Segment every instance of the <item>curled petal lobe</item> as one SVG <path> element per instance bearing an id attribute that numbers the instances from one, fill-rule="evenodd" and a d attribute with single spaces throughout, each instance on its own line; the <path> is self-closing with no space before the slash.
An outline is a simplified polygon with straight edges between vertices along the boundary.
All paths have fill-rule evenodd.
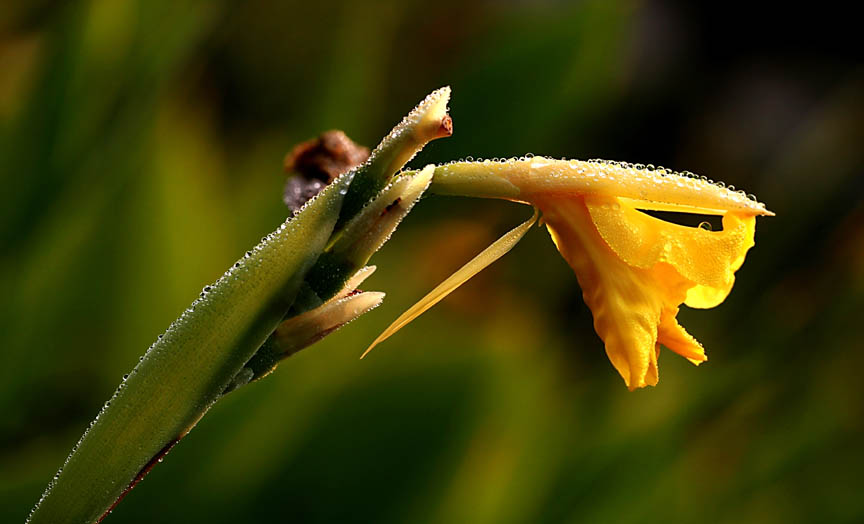
<path id="1" fill-rule="evenodd" d="M 754 245 L 755 217 L 737 215 L 730 212 L 723 216 L 723 231 L 712 231 L 670 223 L 643 213 L 613 198 L 605 197 L 586 197 L 585 202 L 594 225 L 604 240 L 621 259 L 631 266 L 649 269 L 662 262 L 672 265 L 679 275 L 700 287 L 689 294 L 686 302 L 690 307 L 707 308 L 714 307 L 723 301 L 730 291 L 734 283 L 734 273 L 742 265 L 747 251 Z"/>
<path id="2" fill-rule="evenodd" d="M 677 322 L 676 316 L 678 312 L 678 308 L 667 309 L 662 312 L 658 331 L 658 341 L 671 350 L 686 358 L 692 363 L 697 365 L 707 360 L 707 357 L 701 344 Z"/>

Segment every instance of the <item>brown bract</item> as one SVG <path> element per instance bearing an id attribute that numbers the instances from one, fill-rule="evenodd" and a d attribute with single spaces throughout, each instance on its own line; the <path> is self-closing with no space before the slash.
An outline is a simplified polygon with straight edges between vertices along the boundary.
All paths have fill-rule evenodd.
<path id="1" fill-rule="evenodd" d="M 298 144 L 286 156 L 284 162 L 285 171 L 293 175 L 287 180 L 284 193 L 284 201 L 293 212 L 299 210 L 305 202 L 314 196 L 324 187 L 339 175 L 365 162 L 369 156 L 369 149 L 355 143 L 340 130 L 330 130 L 313 139 Z"/>

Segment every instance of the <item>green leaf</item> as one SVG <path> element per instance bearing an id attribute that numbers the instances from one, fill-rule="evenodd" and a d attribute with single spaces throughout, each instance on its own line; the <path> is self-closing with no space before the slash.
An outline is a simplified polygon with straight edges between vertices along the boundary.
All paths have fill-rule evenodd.
<path id="1" fill-rule="evenodd" d="M 211 286 L 180 316 L 148 351 L 85 433 L 27 520 L 32 523 L 83 523 L 96 521 L 124 494 L 139 474 L 189 431 L 219 397 L 238 372 L 278 325 L 291 305 L 304 277 L 324 248 L 337 220 L 352 175 L 342 175 L 296 215 L 267 237 Z"/>

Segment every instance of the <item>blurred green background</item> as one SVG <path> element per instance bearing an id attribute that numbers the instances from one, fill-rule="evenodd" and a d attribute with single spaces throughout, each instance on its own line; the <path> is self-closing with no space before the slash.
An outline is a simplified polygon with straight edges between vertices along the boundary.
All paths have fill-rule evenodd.
<path id="1" fill-rule="evenodd" d="M 335 127 L 371 147 L 429 91 L 451 84 L 455 136 L 432 143 L 412 165 L 462 158 L 535 154 L 651 163 L 703 174 L 755 193 L 778 217 L 758 220 L 757 241 L 727 302 L 712 311 L 683 310 L 678 318 L 706 347 L 711 361 L 699 368 L 663 349 L 659 386 L 629 393 L 607 360 L 574 276 L 543 230 L 536 229 L 510 254 L 360 362 L 360 352 L 394 317 L 504 231 L 529 216 L 529 209 L 508 203 L 434 197 L 422 201 L 374 261 L 380 268 L 364 287 L 389 293 L 382 307 L 283 364 L 275 375 L 225 398 L 105 522 L 851 522 L 864 520 L 864 335 L 864 75 L 857 20 L 825 5 L 760 12 L 750 4 L 703 7 L 683 2 L 312 2 L 148 0 L 21 1 L 0 4 L 0 492 L 0 522 L 21 522 L 88 423 L 151 342 L 221 272 L 283 219 L 281 158 L 294 144 Z"/>

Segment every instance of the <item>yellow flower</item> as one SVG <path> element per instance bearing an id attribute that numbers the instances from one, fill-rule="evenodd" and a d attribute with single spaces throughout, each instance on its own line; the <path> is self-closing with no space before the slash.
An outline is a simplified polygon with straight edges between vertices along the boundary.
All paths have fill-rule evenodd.
<path id="1" fill-rule="evenodd" d="M 544 219 L 556 246 L 575 272 L 583 293 L 583 298 L 593 313 L 595 330 L 605 343 L 607 355 L 630 389 L 656 384 L 658 380 L 657 360 L 661 344 L 696 364 L 707 360 L 702 346 L 677 323 L 676 316 L 681 303 L 696 307 L 712 307 L 723 300 L 734 282 L 734 272 L 742 264 L 746 251 L 753 245 L 754 217 L 743 218 L 730 214 L 724 217 L 724 231 L 715 232 L 668 223 L 623 205 L 615 198 L 593 197 L 575 197 L 566 199 L 542 198 L 536 203 L 544 212 Z"/>
<path id="2" fill-rule="evenodd" d="M 560 253 L 573 268 L 583 292 L 583 297 L 594 317 L 594 328 L 604 342 L 608 356 L 630 390 L 658 383 L 658 351 L 662 344 L 697 365 L 706 360 L 703 347 L 675 320 L 681 303 L 697 308 L 711 308 L 721 303 L 732 289 L 735 274 L 753 243 L 756 215 L 773 215 L 754 199 L 705 179 L 626 164 L 601 161 L 565 161 L 534 157 L 497 162 L 455 163 L 436 168 L 431 192 L 502 198 L 530 204 L 542 210 L 544 221 Z M 458 280 L 451 277 L 397 321 L 376 342 L 384 339 L 513 247 L 533 222 L 533 218 L 497 242 L 460 270 Z M 644 213 L 640 209 L 722 215 L 722 232 L 673 224 Z"/>

